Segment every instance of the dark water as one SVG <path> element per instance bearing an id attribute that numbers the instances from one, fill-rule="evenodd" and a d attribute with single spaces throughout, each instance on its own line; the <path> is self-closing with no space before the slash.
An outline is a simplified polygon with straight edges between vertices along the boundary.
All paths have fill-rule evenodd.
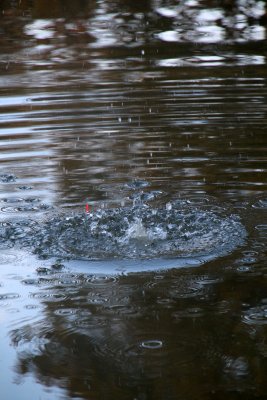
<path id="1" fill-rule="evenodd" d="M 0 2 L 0 337 L 1 399 L 103 399 L 160 400 L 265 399 L 267 387 L 267 272 L 266 255 L 267 233 L 267 87 L 266 2 L 253 0 L 213 1 L 72 1 L 7 1 Z"/>

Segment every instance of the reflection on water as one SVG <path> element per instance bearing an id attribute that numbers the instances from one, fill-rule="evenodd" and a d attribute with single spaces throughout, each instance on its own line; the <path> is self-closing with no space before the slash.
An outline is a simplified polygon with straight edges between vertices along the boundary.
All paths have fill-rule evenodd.
<path id="1" fill-rule="evenodd" d="M 53 399 L 229 399 L 263 399 L 266 394 L 266 242 L 267 238 L 266 153 L 266 2 L 253 0 L 222 1 L 174 0 L 120 1 L 50 1 L 13 1 L 7 0 L 0 3 L 0 250 L 0 339 L 1 391 L 3 398 L 26 399 L 32 398 Z M 175 219 L 170 208 L 173 203 L 184 204 L 183 216 L 188 208 L 201 212 L 202 220 L 191 225 L 192 237 L 209 226 L 210 211 L 232 221 L 236 214 L 240 217 L 239 238 L 226 234 L 224 225 L 215 225 L 216 234 L 201 238 L 206 246 L 219 238 L 232 244 L 217 259 L 201 260 L 189 268 L 164 269 L 163 260 L 123 260 L 94 263 L 63 259 L 40 259 L 22 249 L 21 243 L 35 245 L 45 231 L 38 228 L 46 225 L 54 234 L 51 247 L 62 237 L 69 240 L 78 231 L 53 230 L 51 222 L 56 220 L 59 211 L 67 218 L 85 214 L 85 204 L 89 206 L 95 221 L 97 213 L 111 215 L 119 209 L 124 217 L 134 201 L 134 191 L 140 192 L 148 209 Z M 138 216 L 125 231 L 135 243 L 149 234 L 153 220 L 145 221 Z M 81 244 L 73 249 L 78 254 L 82 248 L 90 259 L 90 249 Z M 167 267 L 189 266 L 181 260 Z M 187 250 L 197 244 L 189 240 Z M 169 231 L 176 220 L 165 226 Z M 106 252 L 105 242 L 97 238 Z"/>
<path id="2" fill-rule="evenodd" d="M 111 399 L 115 396 L 122 398 L 175 398 L 179 392 L 186 398 L 205 398 L 211 387 L 214 394 L 207 398 L 221 398 L 228 392 L 231 398 L 241 398 L 236 392 L 236 387 L 241 394 L 254 398 L 255 383 L 260 394 L 266 389 L 264 370 L 265 366 L 264 327 L 266 323 L 266 287 L 263 273 L 251 273 L 248 280 L 247 272 L 238 272 L 236 268 L 227 268 L 224 263 L 218 269 L 215 264 L 191 272 L 175 270 L 163 274 L 159 273 L 108 277 L 63 270 L 58 271 L 47 264 L 24 279 L 10 267 L 2 288 L 1 309 L 7 316 L 10 340 L 16 351 L 16 372 L 21 378 L 22 388 L 27 377 L 33 374 L 40 384 L 50 387 L 57 386 L 68 393 L 69 398 L 104 398 Z M 9 281 L 18 283 L 12 293 L 4 293 L 4 287 Z"/>

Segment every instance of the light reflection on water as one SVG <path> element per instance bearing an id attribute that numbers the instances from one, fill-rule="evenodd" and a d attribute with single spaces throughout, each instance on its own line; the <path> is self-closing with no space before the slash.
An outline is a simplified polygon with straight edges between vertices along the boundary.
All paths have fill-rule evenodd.
<path id="1" fill-rule="evenodd" d="M 141 261 L 154 270 L 140 273 L 140 262 L 131 260 L 133 273 L 128 274 L 130 261 L 102 263 L 47 259 L 41 260 L 25 251 L 9 248 L 1 241 L 0 252 L 1 390 L 3 398 L 28 399 L 31 392 L 33 398 L 118 399 L 217 399 L 264 398 L 266 391 L 266 208 L 266 45 L 266 4 L 262 1 L 211 2 L 141 1 L 63 2 L 55 1 L 49 10 L 42 0 L 34 2 L 6 2 L 1 4 L 0 59 L 0 233 L 10 221 L 47 218 L 61 207 L 68 213 L 83 211 L 87 199 L 94 208 L 126 206 L 132 201 L 131 192 L 138 182 L 145 197 L 151 192 L 160 193 L 165 204 L 176 199 L 184 199 L 199 207 L 225 208 L 225 213 L 239 214 L 248 234 L 246 243 L 231 254 L 181 269 L 184 264 L 171 264 L 169 270 L 161 271 L 162 261 Z"/>

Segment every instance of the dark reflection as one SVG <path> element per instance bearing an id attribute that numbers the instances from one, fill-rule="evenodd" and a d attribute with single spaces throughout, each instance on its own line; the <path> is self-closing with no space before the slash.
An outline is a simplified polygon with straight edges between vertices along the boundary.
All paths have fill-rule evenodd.
<path id="1" fill-rule="evenodd" d="M 265 335 L 266 317 L 257 321 L 252 315 L 255 311 L 251 309 L 251 322 L 247 317 L 250 312 L 249 304 L 261 304 L 266 310 L 266 303 L 263 298 L 266 286 L 261 276 L 251 277 L 248 290 L 241 277 L 230 272 L 222 278 L 221 273 L 203 272 L 172 272 L 168 274 L 141 275 L 117 278 L 113 277 L 66 274 L 51 276 L 40 276 L 39 285 L 32 290 L 32 297 L 39 298 L 45 307 L 43 318 L 33 325 L 25 324 L 9 333 L 17 350 L 18 358 L 16 372 L 23 375 L 33 373 L 38 381 L 49 386 L 56 382 L 67 391 L 70 398 L 97 398 L 177 399 L 177 394 L 186 399 L 221 398 L 239 399 L 241 394 L 254 398 L 265 395 L 266 381 L 262 372 L 266 370 L 264 339 Z"/>
<path id="2" fill-rule="evenodd" d="M 109 0 L 107 1 L 102 1 L 102 4 L 106 4 L 105 5 L 109 11 L 113 12 L 124 13 L 136 13 L 138 12 L 143 13 L 147 13 L 151 11 L 152 11 L 153 5 L 153 1 L 149 0 L 134 1 L 132 0 Z"/>
<path id="3" fill-rule="evenodd" d="M 88 18 L 91 14 L 92 10 L 94 10 L 96 5 L 96 0 L 76 0 L 75 2 L 71 0 L 51 0 L 49 3 L 49 8 L 46 0 L 39 0 L 33 2 L 33 7 L 32 14 L 33 18 L 60 18 L 64 16 L 66 18 Z"/>
<path id="4" fill-rule="evenodd" d="M 2 16 L 6 17 L 13 16 L 30 16 L 34 18 L 60 18 L 64 17 L 69 18 L 78 18 L 76 17 L 87 18 L 91 15 L 91 10 L 95 8 L 95 0 L 77 0 L 74 2 L 70 0 L 51 0 L 49 3 L 49 8 L 47 2 L 40 0 L 33 1 L 29 0 L 19 0 L 15 1 L 11 0 L 6 0 L 0 2 L 0 8 L 2 11 Z"/>

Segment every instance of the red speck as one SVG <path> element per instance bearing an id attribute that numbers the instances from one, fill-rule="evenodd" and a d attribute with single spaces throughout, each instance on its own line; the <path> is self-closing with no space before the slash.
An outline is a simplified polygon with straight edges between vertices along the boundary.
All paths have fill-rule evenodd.
<path id="1" fill-rule="evenodd" d="M 85 209 L 86 213 L 89 213 L 90 212 L 90 208 L 89 204 L 86 204 Z"/>

